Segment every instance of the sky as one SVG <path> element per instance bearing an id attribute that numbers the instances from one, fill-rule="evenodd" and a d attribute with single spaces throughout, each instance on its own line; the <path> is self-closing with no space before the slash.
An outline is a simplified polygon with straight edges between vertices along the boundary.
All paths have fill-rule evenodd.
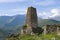
<path id="1" fill-rule="evenodd" d="M 19 15 L 17 14 L 22 15 L 26 15 L 26 14 L 28 7 L 30 7 L 31 6 L 36 8 L 38 17 L 44 18 L 45 19 L 57 17 L 60 17 L 60 0 L 0 0 L 0 16 L 8 16 Z"/>

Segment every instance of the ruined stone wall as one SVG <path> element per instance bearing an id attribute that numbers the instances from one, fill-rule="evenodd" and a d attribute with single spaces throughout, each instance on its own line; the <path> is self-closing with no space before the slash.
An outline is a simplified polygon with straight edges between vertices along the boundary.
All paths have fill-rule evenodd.
<path id="1" fill-rule="evenodd" d="M 60 25 L 58 25 L 57 28 L 57 35 L 60 35 Z"/>
<path id="2" fill-rule="evenodd" d="M 45 26 L 44 27 L 44 34 L 56 33 L 57 33 L 57 26 L 55 25 L 47 25 Z"/>

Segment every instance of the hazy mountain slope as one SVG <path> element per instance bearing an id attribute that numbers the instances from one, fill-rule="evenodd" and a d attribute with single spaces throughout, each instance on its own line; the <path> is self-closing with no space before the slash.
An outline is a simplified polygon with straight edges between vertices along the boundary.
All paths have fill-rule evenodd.
<path id="1" fill-rule="evenodd" d="M 18 16 L 14 16 L 10 19 L 8 21 L 5 25 L 4 27 L 7 29 L 11 29 L 16 27 L 16 26 L 24 24 L 25 18 L 24 16 L 16 15 Z"/>
<path id="2" fill-rule="evenodd" d="M 0 16 L 0 27 L 3 25 L 8 25 L 11 26 L 9 25 L 13 26 L 19 24 L 23 24 L 24 20 L 25 20 L 25 16 L 21 15 L 17 15 L 13 16 Z"/>
<path id="3" fill-rule="evenodd" d="M 58 17 L 51 18 L 58 21 L 60 21 L 60 16 L 56 16 Z"/>
<path id="4" fill-rule="evenodd" d="M 2 27 L 7 21 L 7 20 L 11 18 L 10 16 L 0 16 L 0 27 Z"/>
<path id="5" fill-rule="evenodd" d="M 60 24 L 60 21 L 58 21 L 50 19 L 40 19 L 38 22 L 39 26 L 41 27 L 48 24 L 52 25 L 55 24 Z"/>
<path id="6" fill-rule="evenodd" d="M 11 33 L 15 33 L 20 32 L 21 26 L 23 24 L 25 24 L 23 23 L 27 20 L 25 20 L 25 16 L 23 15 L 17 15 L 13 16 L 0 16 L 0 37 L 6 37 L 7 35 Z M 50 24 L 60 24 L 60 21 L 58 21 L 50 19 L 43 19 L 39 18 L 38 23 L 41 28 L 43 25 Z M 1 38 L 1 39 L 2 39 L 3 38 Z"/>
<path id="7" fill-rule="evenodd" d="M 25 17 L 24 15 L 16 15 L 14 16 L 0 16 L 0 40 L 4 40 L 4 39 L 7 35 L 11 33 L 15 33 L 20 31 L 20 27 L 23 23 L 24 25 Z"/>

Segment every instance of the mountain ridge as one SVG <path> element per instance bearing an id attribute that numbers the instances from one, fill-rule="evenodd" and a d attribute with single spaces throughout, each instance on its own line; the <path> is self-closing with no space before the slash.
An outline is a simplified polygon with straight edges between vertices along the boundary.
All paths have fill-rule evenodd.
<path id="1" fill-rule="evenodd" d="M 1 36 L 5 36 L 4 37 L 8 35 L 9 34 L 17 33 L 21 31 L 20 30 L 22 26 L 23 25 L 24 25 L 26 18 L 26 16 L 22 15 L 17 15 L 13 16 L 0 16 L 0 33 L 3 33 L 1 34 L 0 34 Z M 50 24 L 60 24 L 60 21 L 55 20 L 51 19 L 46 19 L 38 18 L 38 25 L 39 27 L 43 27 L 44 25 L 48 24 L 52 25 Z M 4 35 L 2 35 L 2 34 L 3 34 Z"/>

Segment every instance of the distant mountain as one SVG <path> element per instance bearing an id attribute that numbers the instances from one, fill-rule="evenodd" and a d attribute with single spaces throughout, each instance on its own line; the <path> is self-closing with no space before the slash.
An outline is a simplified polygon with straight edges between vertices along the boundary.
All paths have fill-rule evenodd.
<path id="1" fill-rule="evenodd" d="M 25 20 L 25 16 L 23 15 L 17 15 L 13 16 L 0 16 L 0 25 L 3 24 L 8 24 L 12 22 L 22 23 L 24 22 L 21 22 Z"/>
<path id="2" fill-rule="evenodd" d="M 58 21 L 60 21 L 60 16 L 55 16 L 57 17 L 51 18 Z"/>
<path id="3" fill-rule="evenodd" d="M 40 27 L 43 27 L 45 25 L 49 25 L 47 24 L 51 25 L 56 24 L 60 24 L 60 21 L 58 21 L 51 19 L 42 19 L 38 20 L 38 23 Z"/>
<path id="4" fill-rule="evenodd" d="M 18 28 L 23 24 L 25 23 L 25 17 L 26 19 L 25 15 L 17 15 L 13 16 L 0 16 L 0 28 L 4 29 L 5 30 L 14 30 Z M 39 26 L 49 24 L 59 24 L 60 22 L 60 21 L 58 21 L 51 19 L 46 19 L 38 18 L 38 22 Z"/>
<path id="5" fill-rule="evenodd" d="M 5 40 L 5 39 L 7 35 L 6 36 L 6 31 L 5 31 L 2 29 L 0 29 L 0 40 Z"/>
<path id="6" fill-rule="evenodd" d="M 0 29 L 5 30 L 7 31 L 5 32 L 16 32 L 14 31 L 18 30 L 18 27 L 20 30 L 20 26 L 24 24 L 25 22 L 25 16 L 23 15 L 17 15 L 13 16 L 0 16 Z"/>
<path id="7" fill-rule="evenodd" d="M 23 25 L 25 22 L 25 16 L 23 15 L 17 15 L 13 16 L 0 16 L 0 40 L 4 40 L 4 39 L 7 35 L 12 33 L 16 33 L 20 31 L 21 25 Z"/>
<path id="8" fill-rule="evenodd" d="M 10 16 L 0 16 L 0 27 L 2 27 L 7 21 L 7 20 L 11 18 Z"/>
<path id="9" fill-rule="evenodd" d="M 12 18 L 8 19 L 4 26 L 6 29 L 8 29 L 8 28 L 11 29 L 16 27 L 17 29 L 17 26 L 22 26 L 20 25 L 24 24 L 25 20 L 25 16 L 17 15 L 16 16 L 12 16 Z M 7 27 L 7 28 L 6 28 L 6 27 Z"/>
<path id="10" fill-rule="evenodd" d="M 26 17 L 23 15 L 17 15 L 13 16 L 0 16 L 0 40 L 1 39 L 5 40 L 2 38 L 1 37 L 5 37 L 9 34 L 11 33 L 15 33 L 20 32 L 21 26 L 22 25 L 25 23 Z M 60 24 L 60 21 L 58 21 L 51 19 L 46 19 L 38 18 L 38 21 L 39 27 L 42 27 L 47 24 L 52 24 L 50 25 L 55 24 Z"/>
<path id="11" fill-rule="evenodd" d="M 11 31 L 9 32 L 15 32 L 15 31 L 20 29 L 21 25 L 23 25 L 25 23 L 25 19 L 26 19 L 25 15 L 16 15 L 14 16 L 0 16 L 0 28 L 6 30 L 6 32 L 7 32 Z M 38 23 L 41 28 L 43 25 L 50 24 L 60 24 L 60 21 L 58 21 L 51 19 L 46 19 L 38 18 Z M 7 30 L 8 30 L 9 31 L 7 31 Z"/>

